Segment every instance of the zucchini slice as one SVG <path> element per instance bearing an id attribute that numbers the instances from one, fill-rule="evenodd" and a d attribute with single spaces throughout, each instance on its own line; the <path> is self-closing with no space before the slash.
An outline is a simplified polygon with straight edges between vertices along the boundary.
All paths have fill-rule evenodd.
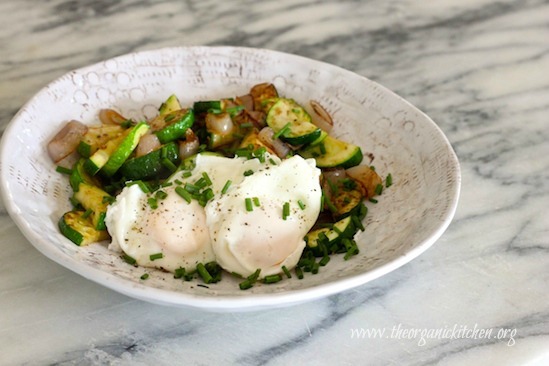
<path id="1" fill-rule="evenodd" d="M 90 185 L 99 186 L 99 183 L 96 178 L 88 174 L 84 167 L 86 159 L 82 158 L 77 161 L 73 167 L 69 180 L 71 186 L 74 192 L 78 191 L 80 183 L 85 183 Z"/>
<path id="2" fill-rule="evenodd" d="M 363 157 L 360 147 L 334 138 L 328 135 L 324 139 L 323 141 L 313 146 L 306 147 L 298 152 L 303 158 L 315 158 L 317 167 L 322 168 L 340 167 L 346 169 L 358 165 L 362 161 Z"/>
<path id="3" fill-rule="evenodd" d="M 250 91 L 250 95 L 252 96 L 254 104 L 254 110 L 258 111 L 262 111 L 266 113 L 270 108 L 278 99 L 279 95 L 277 89 L 273 84 L 269 83 L 262 83 L 260 84 L 254 85 Z"/>
<path id="4" fill-rule="evenodd" d="M 339 189 L 337 194 L 332 196 L 331 201 L 332 207 L 328 207 L 332 212 L 333 216 L 337 218 L 342 218 L 357 213 L 364 199 L 364 196 L 360 190 L 358 189 L 347 190 Z"/>
<path id="5" fill-rule="evenodd" d="M 80 203 L 84 209 L 92 211 L 91 216 L 91 221 L 95 230 L 106 230 L 105 222 L 104 222 L 108 205 L 114 198 L 106 192 L 101 189 L 101 188 L 84 183 L 80 183 L 78 190 L 73 194 L 74 199 Z"/>
<path id="6" fill-rule="evenodd" d="M 280 138 L 285 141 L 293 145 L 303 145 L 308 144 L 318 139 L 321 135 L 321 129 L 312 123 L 310 115 L 297 103 L 293 99 L 280 98 L 272 106 L 269 110 L 266 119 L 267 124 L 272 128 L 275 134 L 280 133 Z"/>
<path id="7" fill-rule="evenodd" d="M 195 119 L 193 110 L 181 109 L 162 116 L 166 126 L 155 132 L 155 133 L 161 143 L 164 144 L 184 137 L 187 130 L 189 128 L 193 125 Z"/>
<path id="8" fill-rule="evenodd" d="M 78 246 L 83 246 L 108 239 L 109 235 L 106 230 L 96 230 L 93 225 L 89 217 L 87 217 L 85 211 L 69 211 L 64 214 L 59 221 L 58 225 L 62 234 Z"/>
<path id="9" fill-rule="evenodd" d="M 159 109 L 159 113 L 162 117 L 162 115 L 166 115 L 171 113 L 182 109 L 182 108 L 175 94 L 170 95 L 165 102 L 160 105 Z"/>
<path id="10" fill-rule="evenodd" d="M 83 157 L 88 158 L 92 155 L 99 149 L 105 145 L 108 141 L 113 139 L 123 134 L 125 130 L 122 126 L 118 125 L 102 125 L 97 127 L 89 127 L 88 131 L 83 137 L 77 148 L 78 153 Z"/>
<path id="11" fill-rule="evenodd" d="M 179 163 L 179 148 L 176 142 L 171 142 L 147 154 L 139 157 L 129 159 L 124 163 L 120 169 L 120 171 L 123 177 L 128 180 L 147 180 L 170 172 L 165 165 L 164 159 L 168 159 L 172 163 L 177 166 Z"/>
<path id="12" fill-rule="evenodd" d="M 101 169 L 101 170 L 106 176 L 113 176 L 128 158 L 137 146 L 141 137 L 150 129 L 149 125 L 144 122 L 142 122 L 131 128 L 129 132 L 109 157 L 107 161 Z"/>
<path id="13" fill-rule="evenodd" d="M 324 256 L 323 250 L 334 253 L 336 252 L 345 251 L 341 248 L 341 243 L 343 239 L 352 239 L 358 230 L 353 221 L 352 217 L 348 216 L 340 220 L 333 224 L 332 228 L 322 228 L 311 231 L 306 235 L 305 239 L 309 248 L 311 248 L 316 256 Z"/>
<path id="14" fill-rule="evenodd" d="M 102 167 L 106 164 L 110 157 L 117 148 L 128 134 L 130 130 L 126 130 L 123 134 L 115 138 L 110 140 L 101 148 L 93 153 L 84 163 L 84 167 L 87 172 L 92 176 L 97 174 Z"/>

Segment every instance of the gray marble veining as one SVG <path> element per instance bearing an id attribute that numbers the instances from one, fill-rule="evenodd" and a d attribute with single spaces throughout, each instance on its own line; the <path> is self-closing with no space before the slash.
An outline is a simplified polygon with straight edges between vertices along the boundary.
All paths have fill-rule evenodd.
<path id="1" fill-rule="evenodd" d="M 430 250 L 402 268 L 354 290 L 311 303 L 275 310 L 238 314 L 212 314 L 190 309 L 167 308 L 130 299 L 79 277 L 42 256 L 26 241 L 0 204 L 0 365 L 96 365 L 200 364 L 271 365 L 297 364 L 362 365 L 549 365 L 549 135 L 549 2 L 543 0 L 413 1 L 196 1 L 54 1 L 7 0 L 0 2 L 0 132 L 20 107 L 40 88 L 69 70 L 132 51 L 179 45 L 231 45 L 268 48 L 293 53 L 332 63 L 373 79 L 400 94 L 432 117 L 446 134 L 460 159 L 463 181 L 459 208 L 452 226 Z M 405 336 L 403 331 L 448 329 L 456 327 L 491 329 L 491 337 L 437 337 Z M 386 332 L 353 337 L 353 328 Z"/>

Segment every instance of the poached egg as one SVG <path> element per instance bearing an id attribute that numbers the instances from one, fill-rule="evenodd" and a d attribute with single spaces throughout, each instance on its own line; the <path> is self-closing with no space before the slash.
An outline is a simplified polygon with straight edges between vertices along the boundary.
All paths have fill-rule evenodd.
<path id="1" fill-rule="evenodd" d="M 247 276 L 260 269 L 260 277 L 280 273 L 283 265 L 290 269 L 295 267 L 305 246 L 304 237 L 314 224 L 320 212 L 321 190 L 319 182 L 320 170 L 316 168 L 314 159 L 305 159 L 295 156 L 282 161 L 275 156 L 268 155 L 263 163 L 257 159 L 229 158 L 208 154 L 198 154 L 195 159 L 195 166 L 191 171 L 179 170 L 169 180 L 170 185 L 160 189 L 165 192 L 164 199 L 156 198 L 157 208 L 150 207 L 149 200 L 155 193 L 146 193 L 136 184 L 125 187 L 107 211 L 106 224 L 112 239 L 109 249 L 122 251 L 136 260 L 137 265 L 158 268 L 173 272 L 179 268 L 184 268 L 188 271 L 194 270 L 197 264 L 215 261 L 225 270 Z M 211 189 L 212 193 L 205 205 L 193 198 L 188 203 L 175 189 L 195 184 L 205 176 L 210 183 L 202 189 Z"/>

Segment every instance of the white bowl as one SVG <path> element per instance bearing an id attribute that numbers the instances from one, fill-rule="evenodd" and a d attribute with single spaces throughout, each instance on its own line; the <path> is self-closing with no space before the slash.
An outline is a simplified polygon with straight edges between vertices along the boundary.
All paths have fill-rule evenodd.
<path id="1" fill-rule="evenodd" d="M 458 161 L 447 139 L 432 120 L 409 103 L 377 83 L 335 66 L 301 57 L 269 50 L 228 47 L 180 47 L 133 53 L 70 72 L 44 88 L 22 107 L 5 130 L 1 145 L 1 173 L 2 195 L 8 212 L 30 243 L 50 259 L 91 280 L 129 296 L 156 303 L 177 306 L 190 306 L 217 311 L 242 311 L 294 304 L 330 295 L 371 281 L 405 264 L 430 247 L 448 227 L 456 209 L 460 187 L 460 174 Z M 46 152 L 46 144 L 67 120 L 76 119 L 88 123 L 96 122 L 99 108 L 116 108 L 125 115 L 137 119 L 155 114 L 160 103 L 175 92 L 184 106 L 194 101 L 245 94 L 253 84 L 273 82 L 281 94 L 303 103 L 315 98 L 329 111 L 335 120 L 334 135 L 359 145 L 381 175 L 392 174 L 394 184 L 382 194 L 377 205 L 368 203 L 370 211 L 365 221 L 366 230 L 356 236 L 361 253 L 347 261 L 337 255 L 315 275 L 308 273 L 303 280 L 291 278 L 272 285 L 258 285 L 243 292 L 238 287 L 238 281 L 227 276 L 219 283 L 206 287 L 198 286 L 199 280 L 188 282 L 176 279 L 170 274 L 152 270 L 146 282 L 139 278 L 146 270 L 128 265 L 101 244 L 77 247 L 59 233 L 57 223 L 60 216 L 70 208 L 68 197 L 72 194 L 67 178 L 56 171 Z"/>

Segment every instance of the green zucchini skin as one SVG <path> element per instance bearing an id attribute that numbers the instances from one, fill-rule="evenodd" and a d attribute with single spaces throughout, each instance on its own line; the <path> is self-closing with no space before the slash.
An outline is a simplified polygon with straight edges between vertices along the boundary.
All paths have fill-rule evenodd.
<path id="1" fill-rule="evenodd" d="M 61 233 L 75 244 L 79 246 L 84 246 L 96 242 L 108 239 L 108 233 L 104 230 L 98 230 L 94 228 L 90 219 L 85 216 L 85 211 L 68 211 L 59 219 L 58 226 Z"/>
<path id="2" fill-rule="evenodd" d="M 293 99 L 279 98 L 269 109 L 266 119 L 267 124 L 272 128 L 275 134 L 282 130 L 287 129 L 280 136 L 281 140 L 285 141 L 292 145 L 297 146 L 309 144 L 317 140 L 322 136 L 322 130 L 312 123 L 310 115 L 297 103 Z"/>
<path id="3" fill-rule="evenodd" d="M 139 157 L 129 159 L 124 163 L 120 169 L 120 172 L 123 177 L 128 180 L 146 180 L 154 178 L 168 172 L 163 163 L 163 159 L 166 158 L 174 164 L 178 165 L 180 161 L 179 156 L 179 148 L 176 142 L 170 142 L 161 148 Z"/>
<path id="4" fill-rule="evenodd" d="M 298 152 L 303 158 L 314 158 L 318 168 L 329 168 L 340 167 L 346 169 L 360 164 L 364 158 L 360 147 L 334 138 L 328 135 L 320 143 L 306 147 Z"/>
<path id="5" fill-rule="evenodd" d="M 194 111 L 191 109 L 187 110 L 179 110 L 165 115 L 164 120 L 169 124 L 155 133 L 161 143 L 164 144 L 171 142 L 184 137 L 186 132 L 188 128 L 192 127 L 195 119 Z"/>

